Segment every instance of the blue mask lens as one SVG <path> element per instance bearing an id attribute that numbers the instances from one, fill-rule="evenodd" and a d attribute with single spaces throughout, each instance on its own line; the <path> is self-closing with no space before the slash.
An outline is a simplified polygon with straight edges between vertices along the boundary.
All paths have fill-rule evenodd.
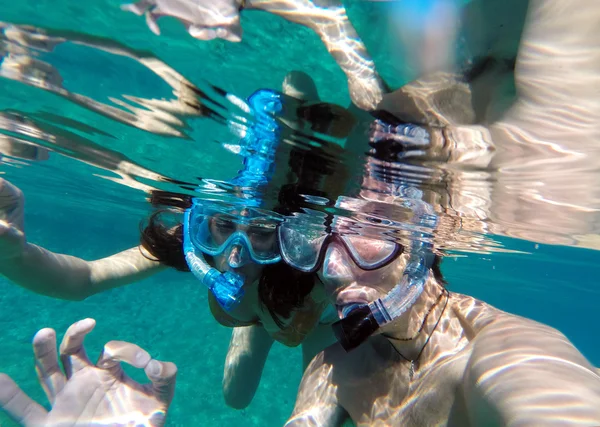
<path id="1" fill-rule="evenodd" d="M 256 217 L 235 217 L 217 209 L 211 209 L 195 203 L 191 210 L 189 218 L 189 225 L 190 241 L 196 249 L 207 255 L 216 256 L 224 254 L 230 254 L 234 247 L 238 247 L 240 257 L 239 266 L 246 264 L 250 260 L 259 264 L 270 264 L 279 262 L 281 258 L 277 242 L 276 225 L 273 219 Z"/>

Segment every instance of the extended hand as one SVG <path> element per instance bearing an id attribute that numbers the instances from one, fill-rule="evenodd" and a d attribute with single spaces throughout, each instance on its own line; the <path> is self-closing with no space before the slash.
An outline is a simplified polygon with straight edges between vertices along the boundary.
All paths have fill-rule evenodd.
<path id="1" fill-rule="evenodd" d="M 123 5 L 122 9 L 140 15 L 145 15 L 147 24 L 156 35 L 161 34 L 155 19 L 164 16 L 172 16 L 181 21 L 186 27 L 190 35 L 198 39 L 205 40 L 220 38 L 234 42 L 241 42 L 241 29 L 239 12 L 242 0 L 141 0 L 135 3 Z"/>
<path id="2" fill-rule="evenodd" d="M 83 344 L 84 337 L 95 327 L 95 319 L 85 319 L 70 326 L 60 346 L 60 355 L 64 373 L 59 367 L 56 349 L 56 335 L 54 330 L 48 328 L 40 330 L 34 337 L 33 344 L 38 377 L 52 407 L 49 412 L 29 397 L 6 374 L 0 374 L 0 407 L 24 427 L 62 427 L 142 425 L 156 427 L 164 426 L 167 411 L 173 397 L 177 370 L 173 363 L 153 360 L 147 352 L 133 344 L 120 341 L 112 341 L 106 344 L 97 364 L 92 364 L 86 354 Z M 139 384 L 127 376 L 121 368 L 121 361 L 145 370 L 151 384 Z"/>

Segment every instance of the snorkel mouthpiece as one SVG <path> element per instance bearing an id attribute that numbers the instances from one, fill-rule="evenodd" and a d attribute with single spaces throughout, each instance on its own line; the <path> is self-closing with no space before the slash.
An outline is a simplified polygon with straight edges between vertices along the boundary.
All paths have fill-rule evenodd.
<path id="1" fill-rule="evenodd" d="M 203 282 L 212 292 L 220 306 L 229 311 L 237 305 L 238 305 L 245 293 L 243 289 L 244 279 L 239 275 L 229 271 L 222 273 L 212 267 L 205 276 Z"/>
<path id="2" fill-rule="evenodd" d="M 343 319 L 333 324 L 332 326 L 334 334 L 337 340 L 347 353 L 357 347 L 369 338 L 380 326 L 375 317 L 369 305 L 363 305 L 353 310 Z"/>

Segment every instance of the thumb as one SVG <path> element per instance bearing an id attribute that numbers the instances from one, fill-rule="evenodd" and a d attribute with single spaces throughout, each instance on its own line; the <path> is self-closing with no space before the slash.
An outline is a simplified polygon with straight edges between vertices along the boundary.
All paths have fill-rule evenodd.
<path id="1" fill-rule="evenodd" d="M 7 221 L 0 220 L 0 260 L 6 260 L 17 257 L 24 251 L 25 243 L 25 237 L 23 232 L 6 222 Z"/>
<path id="2" fill-rule="evenodd" d="M 24 199 L 22 191 L 5 179 L 0 178 L 0 219 L 17 227 L 18 229 L 23 230 L 23 221 Z"/>
<path id="3" fill-rule="evenodd" d="M 232 42 L 241 42 L 242 38 L 242 30 L 241 26 L 238 21 L 238 23 L 220 28 L 217 31 L 217 37 Z"/>

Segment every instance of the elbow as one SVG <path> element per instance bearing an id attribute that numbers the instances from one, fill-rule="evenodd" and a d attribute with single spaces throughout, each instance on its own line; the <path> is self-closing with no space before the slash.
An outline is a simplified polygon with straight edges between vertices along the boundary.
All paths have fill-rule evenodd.
<path id="1" fill-rule="evenodd" d="M 93 294 L 82 290 L 67 290 L 69 291 L 53 292 L 46 293 L 46 295 L 51 297 L 68 301 L 79 302 L 84 301 Z"/>

